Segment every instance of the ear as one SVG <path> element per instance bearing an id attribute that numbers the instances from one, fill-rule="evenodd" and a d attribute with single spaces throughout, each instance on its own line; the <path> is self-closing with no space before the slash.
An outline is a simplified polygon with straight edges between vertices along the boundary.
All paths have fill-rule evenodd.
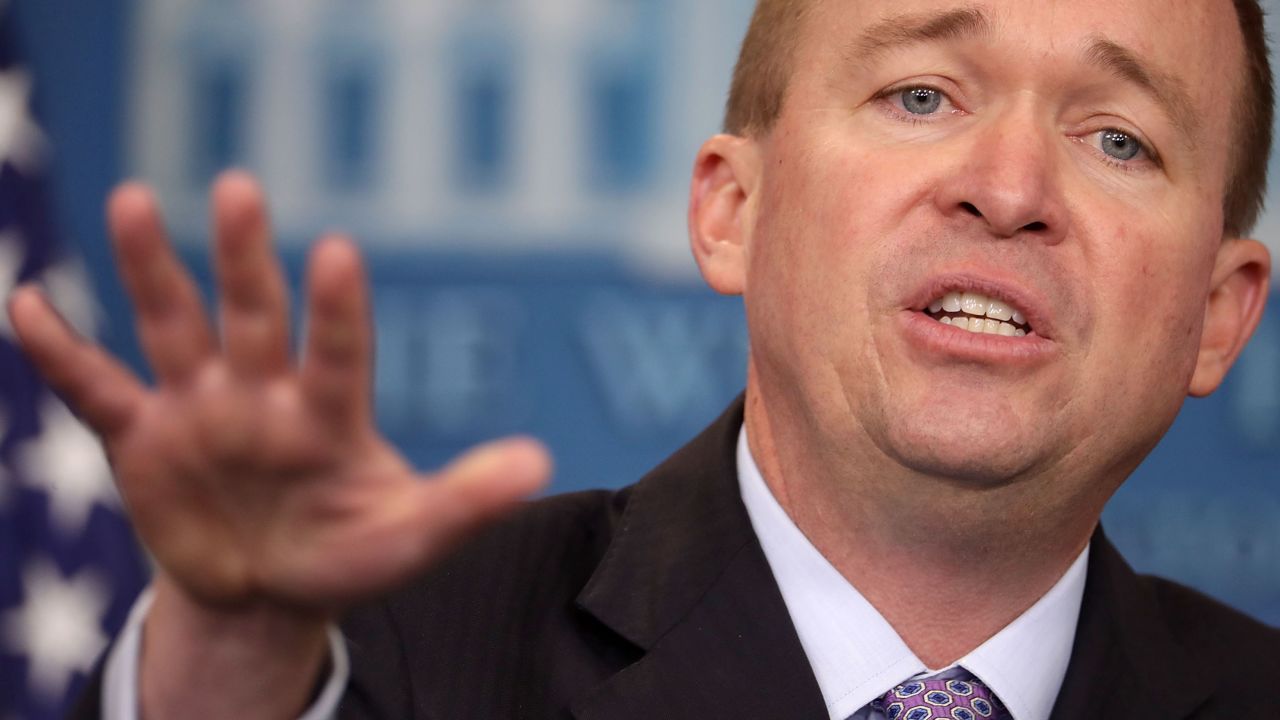
<path id="1" fill-rule="evenodd" d="M 1210 292 L 1207 303 L 1198 359 L 1189 389 L 1191 396 L 1202 397 L 1216 390 L 1257 326 L 1267 301 L 1271 269 L 1270 256 L 1266 247 L 1257 241 L 1248 239 L 1226 239 L 1218 252 Z"/>
<path id="2" fill-rule="evenodd" d="M 752 207 L 760 173 L 758 146 L 754 140 L 730 135 L 716 135 L 706 142 L 699 151 L 694 168 L 690 194 L 688 223 L 692 252 L 706 282 L 717 292 L 730 295 L 742 294 L 745 286 L 749 240 L 754 221 Z"/>

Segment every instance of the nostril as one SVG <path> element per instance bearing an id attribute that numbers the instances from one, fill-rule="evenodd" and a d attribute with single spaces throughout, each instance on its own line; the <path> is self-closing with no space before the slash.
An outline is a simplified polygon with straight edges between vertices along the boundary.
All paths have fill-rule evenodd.
<path id="1" fill-rule="evenodd" d="M 1041 221 L 1037 221 L 1024 226 L 1024 230 L 1031 232 L 1040 232 L 1046 230 L 1048 225 Z"/>
<path id="2" fill-rule="evenodd" d="M 967 212 L 976 217 L 982 217 L 982 213 L 978 209 L 976 206 L 969 202 L 962 202 L 961 207 L 967 211 Z"/>

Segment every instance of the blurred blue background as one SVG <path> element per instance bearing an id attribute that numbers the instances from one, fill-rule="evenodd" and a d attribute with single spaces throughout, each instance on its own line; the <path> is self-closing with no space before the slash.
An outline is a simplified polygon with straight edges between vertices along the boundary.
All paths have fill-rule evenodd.
<path id="1" fill-rule="evenodd" d="M 683 219 L 688 172 L 698 143 L 716 130 L 732 63 L 752 3 L 748 0 L 433 0 L 254 0 L 20 0 L 13 5 L 35 81 L 37 107 L 52 143 L 55 198 L 61 227 L 84 259 L 103 305 L 107 345 L 137 363 L 138 353 L 101 224 L 101 203 L 115 181 L 133 175 L 158 184 L 182 250 L 206 281 L 204 191 L 215 170 L 235 163 L 255 170 L 272 193 L 282 248 L 296 281 L 307 242 L 320 230 L 337 226 L 355 233 L 370 255 L 379 327 L 378 404 L 383 429 L 422 467 L 434 466 L 478 440 L 510 432 L 534 433 L 551 444 L 559 463 L 553 491 L 629 483 L 711 420 L 743 386 L 745 337 L 740 304 L 703 289 L 687 253 Z M 1136 567 L 1186 581 L 1274 624 L 1280 624 L 1280 305 L 1275 300 L 1262 328 L 1224 388 L 1210 399 L 1190 402 L 1167 438 L 1112 502 L 1105 525 Z M 1272 213 L 1258 231 L 1277 249 L 1280 214 Z"/>

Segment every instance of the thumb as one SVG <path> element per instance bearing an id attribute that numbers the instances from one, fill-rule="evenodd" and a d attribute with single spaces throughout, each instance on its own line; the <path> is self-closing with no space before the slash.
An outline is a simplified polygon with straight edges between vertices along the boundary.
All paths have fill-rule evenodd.
<path id="1" fill-rule="evenodd" d="M 543 444 L 530 438 L 514 437 L 480 445 L 468 451 L 439 472 L 414 488 L 412 502 L 416 517 L 415 522 L 425 534 L 422 550 L 428 555 L 433 555 L 510 509 L 517 503 L 545 486 L 552 472 L 552 461 L 549 452 Z"/>

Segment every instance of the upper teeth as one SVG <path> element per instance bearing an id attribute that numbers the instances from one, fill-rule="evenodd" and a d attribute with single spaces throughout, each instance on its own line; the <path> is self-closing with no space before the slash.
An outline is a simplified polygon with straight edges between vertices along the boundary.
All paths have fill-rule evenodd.
<path id="1" fill-rule="evenodd" d="M 939 319 L 947 324 L 961 326 L 972 331 L 1006 335 L 1025 336 L 1027 332 L 1025 317 L 1020 311 L 1006 303 L 975 292 L 951 292 L 934 301 L 928 308 L 930 314 L 936 315 L 943 312 L 950 313 L 961 313 L 965 315 L 957 318 L 944 317 Z"/>

